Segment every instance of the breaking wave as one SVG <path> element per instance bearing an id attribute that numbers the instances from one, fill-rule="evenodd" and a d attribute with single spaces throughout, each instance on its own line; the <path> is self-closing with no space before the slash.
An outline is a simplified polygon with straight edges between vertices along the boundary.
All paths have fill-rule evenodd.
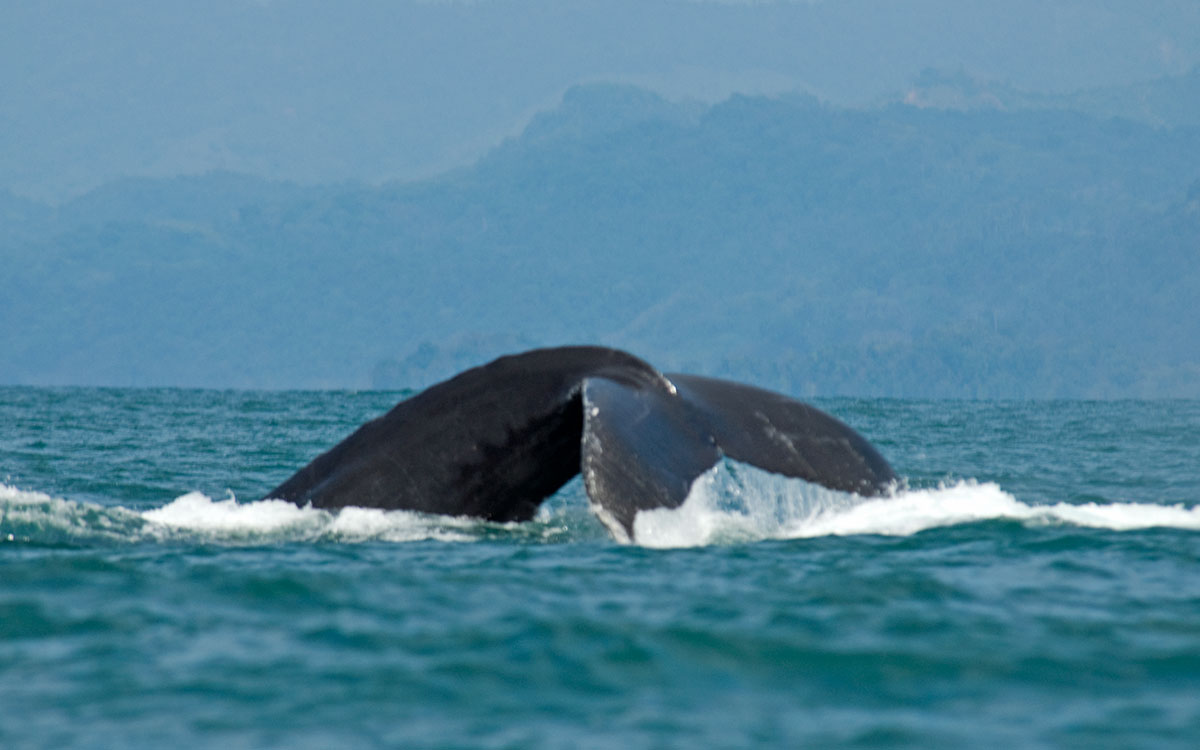
<path id="1" fill-rule="evenodd" d="M 170 541 L 245 544 L 328 541 L 341 542 L 407 542 L 429 540 L 453 542 L 470 541 L 486 535 L 479 522 L 472 519 L 444 517 L 408 512 L 348 507 L 334 512 L 273 500 L 239 503 L 233 496 L 219 501 L 198 492 L 187 493 L 160 507 L 144 511 L 65 500 L 0 484 L 0 543 L 20 541 L 41 544 L 64 544 L 166 542 Z"/>
<path id="2" fill-rule="evenodd" d="M 866 498 L 775 475 L 735 462 L 723 462 L 697 479 L 685 503 L 677 509 L 644 511 L 637 516 L 634 531 L 638 545 L 663 548 L 850 535 L 910 535 L 935 528 L 997 520 L 1013 520 L 1029 526 L 1068 525 L 1120 531 L 1156 527 L 1200 530 L 1200 507 L 1145 503 L 1027 504 L 992 483 L 964 480 L 926 489 L 900 489 L 885 497 Z M 215 543 L 236 545 L 299 542 L 465 542 L 501 538 L 522 542 L 551 543 L 608 538 L 600 523 L 590 514 L 579 482 L 574 482 L 546 503 L 533 523 L 502 524 L 410 512 L 355 508 L 327 511 L 276 500 L 241 503 L 234 498 L 214 499 L 197 491 L 184 494 L 159 507 L 142 511 L 70 500 L 0 484 L 0 543 L 20 542 L 47 545 L 78 545 L 153 542 Z"/>
<path id="3" fill-rule="evenodd" d="M 634 532 L 639 545 L 655 547 L 698 546 L 726 542 L 856 535 L 905 536 L 936 528 L 995 520 L 1013 520 L 1029 525 L 1068 525 L 1120 531 L 1158 527 L 1200 530 L 1200 507 L 1146 503 L 1026 504 L 993 483 L 962 480 L 927 489 L 899 489 L 883 497 L 868 498 L 769 473 L 738 462 L 722 462 L 697 479 L 685 503 L 677 509 L 642 512 L 636 517 Z"/>

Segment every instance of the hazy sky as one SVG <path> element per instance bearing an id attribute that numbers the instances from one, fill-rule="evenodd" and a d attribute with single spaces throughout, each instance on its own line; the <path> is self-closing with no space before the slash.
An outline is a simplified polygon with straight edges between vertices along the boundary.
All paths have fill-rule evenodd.
<path id="1" fill-rule="evenodd" d="M 304 181 L 416 177 L 469 161 L 524 124 L 534 111 L 552 106 L 568 86 L 591 80 L 641 83 L 675 98 L 719 99 L 735 91 L 753 93 L 804 90 L 836 103 L 869 104 L 897 94 L 925 67 L 951 68 L 1032 90 L 1058 91 L 1123 83 L 1185 72 L 1200 61 L 1200 4 L 1192 0 L 952 0 L 717 3 L 652 0 L 476 0 L 472 2 L 229 0 L 201 3 L 161 0 L 34 2 L 14 0 L 0 14 L 0 190 L 57 201 L 122 175 L 166 176 L 221 168 Z"/>

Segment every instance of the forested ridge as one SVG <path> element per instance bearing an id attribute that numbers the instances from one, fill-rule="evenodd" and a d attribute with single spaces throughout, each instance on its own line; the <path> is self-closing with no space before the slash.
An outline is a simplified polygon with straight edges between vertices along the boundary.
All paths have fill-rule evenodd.
<path id="1" fill-rule="evenodd" d="M 714 105 L 668 102 L 641 88 L 583 85 L 470 167 L 419 182 L 304 186 L 229 173 L 117 181 L 55 207 L 0 193 L 0 241 L 6 268 L 0 283 L 0 383 L 269 387 L 415 387 L 506 350 L 570 342 L 601 342 L 630 349 L 665 367 L 743 378 L 804 395 L 975 397 L 1200 397 L 1200 117 L 1162 92 L 1196 86 L 1193 75 L 1150 84 L 1141 100 L 1126 90 L 1023 98 L 951 76 L 929 74 L 894 100 L 866 110 L 834 107 L 807 96 L 735 97 Z"/>

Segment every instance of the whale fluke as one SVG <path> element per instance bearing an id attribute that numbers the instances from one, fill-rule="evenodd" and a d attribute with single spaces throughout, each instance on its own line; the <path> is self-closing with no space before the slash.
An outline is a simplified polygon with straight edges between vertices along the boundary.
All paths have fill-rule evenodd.
<path id="1" fill-rule="evenodd" d="M 367 423 L 265 496 L 321 508 L 357 506 L 477 517 L 494 521 L 520 521 L 532 518 L 541 502 L 581 471 L 592 507 L 618 538 L 632 539 L 635 515 L 641 510 L 679 507 L 696 479 L 725 456 L 773 472 L 864 495 L 879 494 L 895 481 L 895 473 L 869 442 L 832 416 L 783 395 L 733 382 L 682 374 L 665 375 L 631 354 L 608 348 L 579 346 L 536 350 L 500 358 L 426 389 Z"/>

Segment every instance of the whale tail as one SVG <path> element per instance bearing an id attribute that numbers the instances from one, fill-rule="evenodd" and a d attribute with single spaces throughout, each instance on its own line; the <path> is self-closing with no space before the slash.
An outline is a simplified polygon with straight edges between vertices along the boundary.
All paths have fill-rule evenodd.
<path id="1" fill-rule="evenodd" d="M 727 381 L 682 374 L 664 375 L 632 354 L 601 347 L 561 347 L 508 356 L 462 373 L 402 402 L 384 415 L 367 423 L 270 492 L 266 496 L 324 508 L 359 506 L 477 517 L 495 521 L 530 520 L 543 500 L 581 471 L 592 507 L 618 538 L 632 539 L 635 514 L 642 510 L 677 507 L 684 502 L 695 479 L 726 456 L 765 470 L 864 495 L 882 493 L 896 476 L 874 447 L 844 423 L 817 409 L 777 393 Z"/>

